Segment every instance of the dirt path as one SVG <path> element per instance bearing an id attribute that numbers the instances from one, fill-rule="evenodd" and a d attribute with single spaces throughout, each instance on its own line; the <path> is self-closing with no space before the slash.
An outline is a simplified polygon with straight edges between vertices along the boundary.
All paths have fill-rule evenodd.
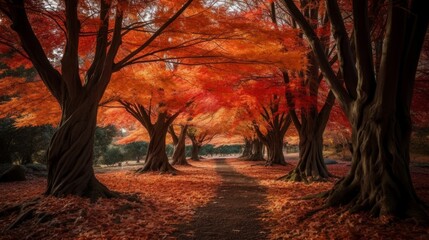
<path id="1" fill-rule="evenodd" d="M 173 235 L 179 239 L 214 239 L 218 240 L 229 239 L 239 240 L 240 239 L 256 239 L 261 240 L 266 239 L 266 232 L 262 228 L 259 218 L 262 212 L 258 207 L 266 201 L 266 189 L 258 184 L 254 179 L 241 174 L 237 172 L 223 159 L 216 159 L 216 171 L 222 178 L 222 183 L 218 190 L 216 197 L 207 205 L 197 210 L 194 218 L 190 223 L 179 226 L 179 228 Z"/>

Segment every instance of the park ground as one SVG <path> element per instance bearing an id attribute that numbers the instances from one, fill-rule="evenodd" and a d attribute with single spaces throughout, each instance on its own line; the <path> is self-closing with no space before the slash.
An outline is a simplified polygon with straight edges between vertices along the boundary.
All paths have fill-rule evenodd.
<path id="1" fill-rule="evenodd" d="M 291 170 L 296 163 L 296 156 L 288 155 L 288 166 L 265 167 L 264 162 L 246 161 L 235 158 L 216 158 L 190 162 L 191 166 L 178 166 L 178 175 L 171 175 L 154 173 L 144 174 L 134 174 L 132 170 L 138 167 L 131 165 L 99 170 L 96 177 L 111 189 L 126 194 L 139 196 L 139 201 L 132 201 L 124 199 L 100 199 L 94 204 L 85 199 L 75 197 L 55 198 L 49 197 L 43 198 L 36 206 L 36 215 L 49 217 L 28 219 L 11 229 L 7 229 L 18 215 L 0 216 L 0 239 L 429 239 L 429 228 L 417 225 L 412 219 L 402 220 L 392 219 L 388 217 L 374 218 L 364 213 L 351 214 L 342 208 L 330 208 L 321 210 L 310 216 L 305 214 L 324 204 L 322 199 L 304 200 L 300 197 L 330 189 L 336 180 L 311 184 L 284 182 L 275 180 Z M 0 183 L 0 209 L 41 196 L 47 181 L 43 177 L 30 176 L 26 182 Z M 429 204 L 429 168 L 416 157 L 411 169 L 414 185 L 419 196 L 425 203 Z M 337 164 L 328 165 L 329 170 L 338 177 L 346 174 L 350 166 L 349 162 L 338 161 Z"/>

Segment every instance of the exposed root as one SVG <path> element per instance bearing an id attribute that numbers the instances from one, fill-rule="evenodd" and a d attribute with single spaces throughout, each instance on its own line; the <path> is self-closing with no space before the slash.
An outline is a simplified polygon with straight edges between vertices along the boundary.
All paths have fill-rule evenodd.
<path id="1" fill-rule="evenodd" d="M 329 180 L 330 179 L 317 175 L 308 176 L 303 172 L 302 172 L 298 169 L 294 169 L 287 174 L 277 179 L 278 180 L 282 181 L 297 182 L 311 183 L 312 182 L 325 182 Z"/>
<path id="2" fill-rule="evenodd" d="M 12 229 L 16 227 L 23 222 L 27 220 L 31 219 L 35 217 L 35 212 L 36 208 L 34 206 L 38 204 L 39 203 L 41 198 L 39 197 L 32 200 L 19 204 L 11 206 L 5 208 L 0 211 L 0 217 L 3 217 L 8 216 L 17 212 L 19 212 L 19 214 L 17 218 L 7 227 L 3 230 L 6 231 Z"/>
<path id="3" fill-rule="evenodd" d="M 311 194 L 304 196 L 296 198 L 291 198 L 291 200 L 306 200 L 321 199 L 325 198 L 329 195 L 329 191 L 324 191 L 319 193 L 313 194 Z"/>
<path id="4" fill-rule="evenodd" d="M 94 183 L 87 193 L 84 194 L 84 197 L 89 197 L 91 202 L 95 202 L 100 198 L 117 198 L 121 195 L 119 193 L 109 190 L 106 186 L 101 183 L 95 178 L 94 178 L 96 182 Z"/>
<path id="5" fill-rule="evenodd" d="M 5 217 L 13 214 L 17 214 L 17 216 L 13 222 L 6 227 L 3 231 L 7 231 L 18 227 L 23 223 L 27 221 L 32 220 L 39 224 L 46 223 L 54 219 L 57 215 L 64 214 L 64 211 L 60 213 L 52 214 L 44 212 L 39 212 L 38 207 L 42 202 L 42 197 L 35 198 L 36 199 L 22 203 L 7 207 L 0 210 L 0 217 Z M 137 194 L 122 194 L 114 192 L 109 191 L 108 195 L 110 199 L 111 198 L 119 198 L 124 199 L 130 202 L 141 204 L 142 202 Z M 118 211 L 124 211 L 132 208 L 132 204 L 125 203 Z M 77 209 L 73 210 L 67 210 L 66 214 L 79 210 Z M 94 192 L 94 195 L 101 196 L 99 195 Z M 93 204 L 94 200 L 90 199 Z M 102 193 L 106 195 L 106 192 Z"/>
<path id="6" fill-rule="evenodd" d="M 322 206 L 317 208 L 310 211 L 306 213 L 302 216 L 298 218 L 298 221 L 301 222 L 309 218 L 315 214 L 319 212 L 328 208 L 330 207 L 326 205 L 324 205 Z"/>
<path id="7" fill-rule="evenodd" d="M 36 210 L 34 207 L 30 207 L 30 208 L 23 210 L 14 222 L 8 226 L 6 230 L 8 230 L 12 229 L 16 227 L 23 222 L 27 220 L 31 219 L 35 217 L 35 214 L 34 214 Z"/>
<path id="8" fill-rule="evenodd" d="M 326 196 L 326 205 L 332 207 L 345 206 L 347 211 L 351 213 L 356 213 L 364 211 L 369 212 L 373 217 L 390 216 L 399 219 L 409 219 L 420 225 L 429 225 L 429 213 L 415 193 L 409 189 L 404 188 L 400 190 L 401 185 L 397 186 L 393 185 L 390 181 L 381 182 L 373 185 L 375 190 L 371 192 L 367 188 L 363 188 L 362 183 L 355 178 L 349 176 L 339 181 L 329 192 Z"/>

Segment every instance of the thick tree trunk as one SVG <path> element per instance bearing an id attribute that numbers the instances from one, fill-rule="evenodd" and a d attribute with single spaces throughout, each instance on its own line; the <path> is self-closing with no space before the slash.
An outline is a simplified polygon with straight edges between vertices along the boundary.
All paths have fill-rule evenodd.
<path id="1" fill-rule="evenodd" d="M 264 159 L 263 156 L 263 143 L 258 139 L 256 138 L 251 141 L 251 153 L 247 160 L 255 161 L 259 161 Z"/>
<path id="2" fill-rule="evenodd" d="M 100 197 L 112 197 L 117 195 L 110 191 L 101 183 L 95 178 L 93 167 L 93 147 L 97 113 L 97 102 L 85 101 L 77 105 L 76 109 L 70 109 L 71 107 L 63 109 L 63 115 L 60 126 L 54 134 L 49 147 L 47 155 L 48 169 L 48 182 L 45 194 L 59 197 L 69 195 L 73 195 L 89 197 L 94 200 Z"/>
<path id="3" fill-rule="evenodd" d="M 181 132 L 178 138 L 177 144 L 175 147 L 173 155 L 173 160 L 172 165 L 189 165 L 189 164 L 186 159 L 185 150 L 185 141 L 186 137 L 187 125 L 183 126 L 182 127 Z"/>
<path id="4" fill-rule="evenodd" d="M 198 161 L 200 160 L 199 154 L 199 150 L 201 146 L 197 143 L 192 142 L 191 158 L 191 160 Z"/>
<path id="5" fill-rule="evenodd" d="M 245 138 L 245 143 L 244 143 L 242 155 L 241 154 L 240 158 L 248 159 L 250 156 L 252 152 L 252 142 L 247 138 Z"/>
<path id="6" fill-rule="evenodd" d="M 266 163 L 267 166 L 271 166 L 275 164 L 286 165 L 286 164 L 283 152 L 283 139 L 273 133 L 273 135 L 269 138 L 267 146 L 268 153 L 268 157 Z"/>
<path id="7" fill-rule="evenodd" d="M 328 177 L 332 176 L 328 171 L 324 162 L 323 153 L 323 141 L 322 134 L 314 134 L 306 131 L 300 133 L 299 152 L 299 161 L 296 167 L 285 176 L 279 179 L 281 180 L 301 182 L 322 181 L 326 180 Z"/>
<path id="8" fill-rule="evenodd" d="M 354 152 L 353 150 L 352 166 L 349 174 L 337 183 L 329 193 L 327 200 L 327 205 L 331 206 L 348 205 L 352 212 L 364 210 L 369 211 L 375 216 L 387 214 L 402 217 L 411 217 L 419 221 L 428 221 L 427 214 L 422 203 L 417 196 L 412 183 L 409 168 L 409 150 L 411 123 L 409 117 L 397 116 L 390 116 L 387 114 L 378 114 L 384 110 L 371 104 L 364 109 L 362 119 L 364 119 L 360 125 L 354 121 L 352 139 Z M 375 120 L 374 116 L 382 116 Z"/>
<path id="9" fill-rule="evenodd" d="M 175 173 L 177 171 L 169 164 L 168 157 L 166 153 L 166 141 L 167 127 L 162 127 L 157 124 L 155 124 L 154 128 L 150 135 L 151 135 L 146 158 L 145 163 L 143 167 L 137 170 L 138 173 L 141 173 L 151 171 L 155 171 Z"/>

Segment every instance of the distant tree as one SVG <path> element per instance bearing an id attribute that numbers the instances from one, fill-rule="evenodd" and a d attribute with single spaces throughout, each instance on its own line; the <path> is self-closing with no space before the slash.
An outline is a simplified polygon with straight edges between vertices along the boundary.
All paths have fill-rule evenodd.
<path id="1" fill-rule="evenodd" d="M 34 159 L 34 154 L 38 153 L 39 151 L 43 152 L 38 160 L 45 164 L 46 160 L 46 152 L 51 138 L 54 132 L 54 128 L 50 125 L 44 125 L 40 126 L 32 126 L 17 128 L 16 129 L 13 135 L 12 150 L 16 155 L 18 159 L 21 164 L 26 164 L 33 163 Z"/>
<path id="2" fill-rule="evenodd" d="M 139 163 L 141 158 L 145 155 L 146 155 L 148 147 L 148 142 L 138 141 L 136 142 L 129 143 L 124 146 L 124 151 L 125 151 L 124 155 L 125 159 L 134 159 Z"/>
<path id="3" fill-rule="evenodd" d="M 0 120 L 0 163 L 9 163 L 18 162 L 21 164 L 28 164 L 33 162 L 36 153 L 42 155 L 36 159 L 40 162 L 45 163 L 46 159 L 45 156 L 50 139 L 53 135 L 54 129 L 51 125 L 31 126 L 18 128 L 14 126 L 14 119 L 4 118 Z"/>
<path id="4" fill-rule="evenodd" d="M 100 163 L 100 160 L 105 157 L 107 151 L 109 146 L 112 142 L 113 138 L 117 133 L 117 129 L 112 125 L 109 125 L 105 127 L 96 127 L 95 133 L 94 148 L 94 164 L 96 164 Z"/>
<path id="5" fill-rule="evenodd" d="M 117 147 L 110 147 L 112 148 L 108 148 L 104 156 L 103 163 L 107 165 L 113 165 L 122 161 L 123 159 L 123 154 L 119 148 Z"/>
<path id="6" fill-rule="evenodd" d="M 187 133 L 188 138 L 192 141 L 191 159 L 196 161 L 200 160 L 199 153 L 200 155 L 200 150 L 203 145 L 211 141 L 215 135 L 215 134 L 210 133 L 210 131 L 206 130 L 200 130 L 194 127 L 189 127 Z"/>

